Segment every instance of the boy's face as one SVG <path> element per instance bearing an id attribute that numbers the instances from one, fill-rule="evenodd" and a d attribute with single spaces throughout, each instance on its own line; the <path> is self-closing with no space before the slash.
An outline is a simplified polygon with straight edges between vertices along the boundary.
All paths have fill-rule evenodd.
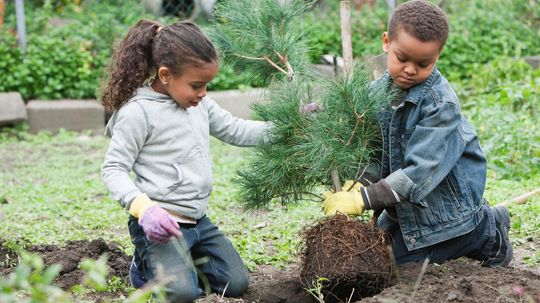
<path id="1" fill-rule="evenodd" d="M 440 42 L 434 41 L 429 41 L 425 42 L 421 41 L 409 34 L 404 30 L 399 30 L 394 37 L 390 39 L 387 32 L 384 32 L 382 38 L 383 46 L 383 50 L 388 53 L 387 64 L 389 72 L 393 80 L 395 85 L 404 89 L 408 89 L 415 85 L 420 83 L 427 79 L 433 70 L 441 52 L 441 47 Z"/>

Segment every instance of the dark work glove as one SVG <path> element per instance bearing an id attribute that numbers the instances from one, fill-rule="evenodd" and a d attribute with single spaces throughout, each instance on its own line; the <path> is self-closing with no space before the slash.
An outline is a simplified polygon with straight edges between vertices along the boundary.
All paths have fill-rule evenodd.
<path id="1" fill-rule="evenodd" d="M 361 193 L 364 201 L 366 205 L 366 209 L 381 209 L 393 206 L 405 200 L 398 193 L 391 189 L 390 185 L 383 179 L 366 187 L 359 188 Z"/>

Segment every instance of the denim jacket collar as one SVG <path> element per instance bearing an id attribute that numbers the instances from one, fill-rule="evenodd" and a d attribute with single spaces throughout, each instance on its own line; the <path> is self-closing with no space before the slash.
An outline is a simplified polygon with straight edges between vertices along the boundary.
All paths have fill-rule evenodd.
<path id="1" fill-rule="evenodd" d="M 420 102 L 421 99 L 425 94 L 428 88 L 432 85 L 433 81 L 439 73 L 437 67 L 434 67 L 433 71 L 427 79 L 420 83 L 413 86 L 409 91 L 406 96 L 404 100 L 406 102 L 410 102 L 416 105 Z M 386 83 L 387 85 L 391 85 L 392 81 L 393 81 L 390 75 L 387 69 L 380 79 L 382 83 Z"/>

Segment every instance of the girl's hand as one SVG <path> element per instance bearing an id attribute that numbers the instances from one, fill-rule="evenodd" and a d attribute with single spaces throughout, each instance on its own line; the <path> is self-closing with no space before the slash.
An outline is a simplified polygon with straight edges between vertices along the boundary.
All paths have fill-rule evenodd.
<path id="1" fill-rule="evenodd" d="M 174 238 L 178 238 L 182 236 L 178 223 L 170 217 L 168 213 L 162 208 L 156 204 L 147 209 L 139 220 L 139 223 L 143 229 L 147 237 L 150 241 L 159 243 L 164 244 Z"/>
<path id="2" fill-rule="evenodd" d="M 155 202 L 150 199 L 146 194 L 141 193 L 133 200 L 130 206 L 129 211 L 130 214 L 139 219 L 139 223 L 143 229 L 147 237 L 150 241 L 163 244 L 166 243 L 173 238 L 179 238 L 182 234 L 180 231 L 178 223 L 170 217 L 168 213 Z"/>

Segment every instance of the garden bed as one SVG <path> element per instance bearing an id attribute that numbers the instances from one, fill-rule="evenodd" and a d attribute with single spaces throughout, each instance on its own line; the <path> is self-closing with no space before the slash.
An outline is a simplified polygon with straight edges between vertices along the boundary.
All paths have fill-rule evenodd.
<path id="1" fill-rule="evenodd" d="M 483 268 L 477 262 L 464 259 L 458 259 L 440 265 L 434 264 L 428 265 L 422 275 L 422 265 L 410 265 L 397 268 L 392 284 L 381 293 L 369 298 L 365 298 L 360 302 L 484 302 L 488 303 L 499 302 L 540 302 L 540 274 L 526 268 L 517 259 L 507 268 Z M 65 247 L 50 245 L 39 245 L 26 248 L 31 252 L 38 254 L 44 259 L 45 264 L 50 265 L 56 263 L 62 264 L 63 268 L 55 282 L 57 286 L 68 288 L 83 282 L 83 273 L 77 265 L 84 258 L 96 258 L 107 252 L 110 275 L 114 275 L 126 281 L 131 257 L 123 253 L 116 244 L 107 243 L 101 239 L 90 241 L 69 241 Z M 224 298 L 216 294 L 200 299 L 200 302 L 266 302 L 270 303 L 279 302 L 313 302 L 309 293 L 300 282 L 298 261 L 282 269 L 267 265 L 258 266 L 251 274 L 250 289 L 240 298 Z M 104 300 L 115 300 L 127 295 L 126 290 L 113 292 L 89 293 L 85 299 L 98 302 Z M 7 251 L 0 248 L 0 275 L 7 275 L 15 269 L 6 260 Z M 516 255 L 522 255 L 523 246 L 516 249 Z M 12 261 L 15 256 L 10 255 Z"/>

